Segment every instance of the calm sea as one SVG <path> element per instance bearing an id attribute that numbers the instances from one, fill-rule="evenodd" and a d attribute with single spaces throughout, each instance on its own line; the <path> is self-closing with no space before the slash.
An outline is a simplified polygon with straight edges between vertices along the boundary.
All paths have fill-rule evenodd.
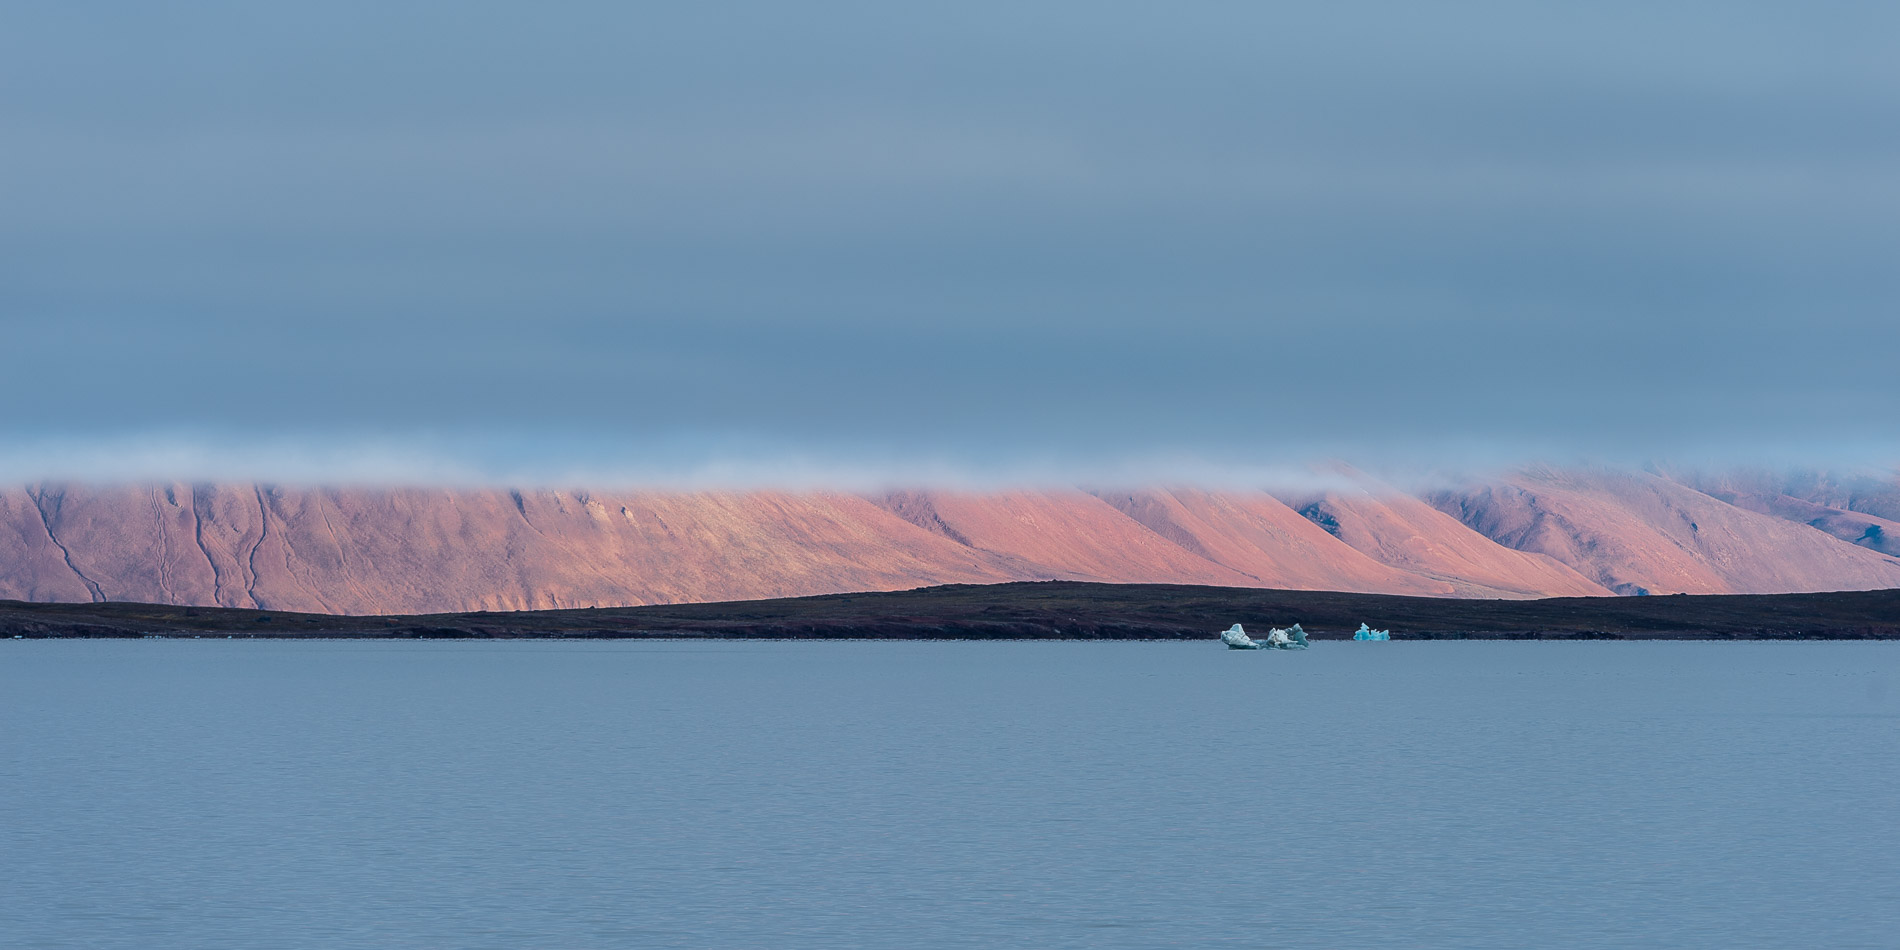
<path id="1" fill-rule="evenodd" d="M 0 642 L 0 944 L 10 948 L 236 948 L 1458 947 L 1900 947 L 1900 643 L 1321 643 L 1307 653 L 1234 653 L 1209 643 L 738 643 Z"/>

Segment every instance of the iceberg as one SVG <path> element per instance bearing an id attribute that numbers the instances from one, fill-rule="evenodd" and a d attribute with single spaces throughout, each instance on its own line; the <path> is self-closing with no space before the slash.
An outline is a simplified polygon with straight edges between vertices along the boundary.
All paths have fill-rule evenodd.
<path id="1" fill-rule="evenodd" d="M 1269 631 L 1267 643 L 1272 647 L 1279 649 L 1305 649 L 1310 646 L 1305 633 L 1298 623 L 1287 629 L 1274 628 Z"/>
<path id="2" fill-rule="evenodd" d="M 1389 630 L 1373 630 L 1363 623 L 1352 638 L 1357 641 L 1389 641 L 1391 638 Z"/>
<path id="3" fill-rule="evenodd" d="M 1262 649 L 1266 645 L 1251 639 L 1244 631 L 1241 625 L 1237 623 L 1228 630 L 1219 635 L 1222 642 L 1232 649 Z"/>
<path id="4" fill-rule="evenodd" d="M 1231 649 L 1257 650 L 1262 649 L 1306 649 L 1309 645 L 1307 636 L 1298 623 L 1287 629 L 1272 628 L 1264 640 L 1254 640 L 1246 634 L 1240 624 L 1235 624 L 1228 630 L 1220 634 L 1221 641 Z"/>

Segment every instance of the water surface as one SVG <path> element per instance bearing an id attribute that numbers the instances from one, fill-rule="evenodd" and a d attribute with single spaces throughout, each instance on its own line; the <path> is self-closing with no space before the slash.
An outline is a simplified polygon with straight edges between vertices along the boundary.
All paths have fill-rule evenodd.
<path id="1" fill-rule="evenodd" d="M 1895 947 L 1900 935 L 1900 643 L 1323 643 L 1306 653 L 1235 653 L 1211 643 L 438 643 L 171 641 L 7 641 L 0 647 L 0 934 L 16 948 L 1197 947 Z"/>

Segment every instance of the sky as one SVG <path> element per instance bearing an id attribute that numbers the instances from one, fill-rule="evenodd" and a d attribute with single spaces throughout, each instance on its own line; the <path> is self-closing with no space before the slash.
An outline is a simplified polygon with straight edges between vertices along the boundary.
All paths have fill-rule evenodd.
<path id="1" fill-rule="evenodd" d="M 1537 459 L 1705 459 L 1748 464 L 1889 465 L 1900 459 L 1900 7 L 1878 2 L 1196 2 L 720 3 L 129 3 L 0 3 L 0 476 L 657 482 L 1103 479 L 1240 480 L 1333 457 L 1373 466 L 1507 464 Z"/>

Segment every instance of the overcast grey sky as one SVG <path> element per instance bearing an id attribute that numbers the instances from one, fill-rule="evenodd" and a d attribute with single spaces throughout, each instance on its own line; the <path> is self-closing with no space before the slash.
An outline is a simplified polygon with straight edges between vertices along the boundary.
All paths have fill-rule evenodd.
<path id="1" fill-rule="evenodd" d="M 1329 456 L 1433 464 L 1553 457 L 1717 456 L 1748 461 L 1891 462 L 1900 455 L 1900 4 L 1708 2 L 946 3 L 94 3 L 0 3 L 0 475 L 445 476 L 646 478 L 669 472 L 967 472 L 1198 477 Z"/>

